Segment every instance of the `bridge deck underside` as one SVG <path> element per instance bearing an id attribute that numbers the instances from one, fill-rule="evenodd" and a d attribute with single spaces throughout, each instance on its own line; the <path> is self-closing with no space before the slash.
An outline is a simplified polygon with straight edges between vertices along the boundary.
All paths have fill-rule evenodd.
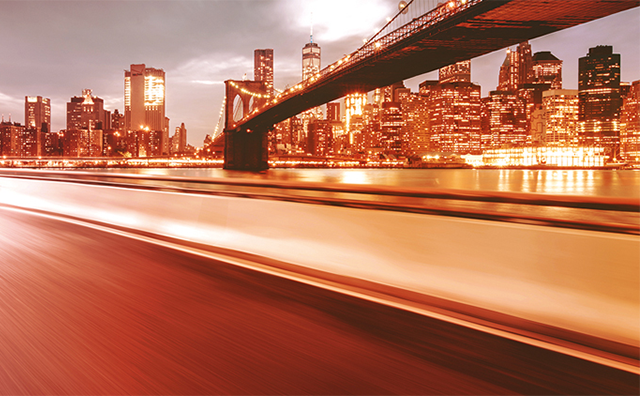
<path id="1" fill-rule="evenodd" d="M 328 78 L 324 78 L 305 88 L 297 95 L 290 97 L 237 125 L 241 128 L 264 130 L 279 122 L 306 110 L 355 92 L 365 92 L 432 71 L 456 62 L 476 57 L 531 39 L 638 6 L 638 0 L 486 0 L 441 22 L 408 35 L 405 39 L 383 48 L 375 54 L 336 71 Z"/>

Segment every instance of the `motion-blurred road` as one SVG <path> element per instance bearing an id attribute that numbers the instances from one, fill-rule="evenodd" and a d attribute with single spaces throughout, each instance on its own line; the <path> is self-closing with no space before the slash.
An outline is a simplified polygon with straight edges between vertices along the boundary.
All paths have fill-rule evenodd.
<path id="1" fill-rule="evenodd" d="M 98 230 L 26 213 L 0 209 L 0 394 L 519 394 L 639 394 L 639 376 L 351 297 Z"/>

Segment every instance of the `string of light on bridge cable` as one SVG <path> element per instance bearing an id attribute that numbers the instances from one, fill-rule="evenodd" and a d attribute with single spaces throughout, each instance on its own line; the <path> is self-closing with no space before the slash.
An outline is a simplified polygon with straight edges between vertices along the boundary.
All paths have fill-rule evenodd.
<path id="1" fill-rule="evenodd" d="M 268 98 L 269 96 L 270 95 L 252 92 L 244 88 L 240 88 L 234 81 L 230 81 L 230 83 L 234 88 L 238 89 L 242 92 L 248 95 L 258 98 Z"/>

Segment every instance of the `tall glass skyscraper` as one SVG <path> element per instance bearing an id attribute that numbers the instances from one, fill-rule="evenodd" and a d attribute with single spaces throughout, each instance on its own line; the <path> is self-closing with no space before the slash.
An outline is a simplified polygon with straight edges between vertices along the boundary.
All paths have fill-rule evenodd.
<path id="1" fill-rule="evenodd" d="M 165 123 L 165 72 L 161 69 L 148 68 L 143 64 L 132 64 L 130 70 L 125 70 L 125 124 L 127 130 L 142 130 L 146 129 L 154 131 L 168 131 L 168 127 Z"/>

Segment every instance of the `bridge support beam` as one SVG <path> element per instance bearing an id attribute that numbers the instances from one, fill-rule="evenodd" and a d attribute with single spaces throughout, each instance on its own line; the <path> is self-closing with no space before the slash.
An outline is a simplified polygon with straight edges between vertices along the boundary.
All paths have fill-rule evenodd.
<path id="1" fill-rule="evenodd" d="M 238 130 L 225 130 L 224 169 L 250 171 L 260 171 L 268 169 L 268 135 L 267 131 L 259 131 L 240 129 Z"/>

